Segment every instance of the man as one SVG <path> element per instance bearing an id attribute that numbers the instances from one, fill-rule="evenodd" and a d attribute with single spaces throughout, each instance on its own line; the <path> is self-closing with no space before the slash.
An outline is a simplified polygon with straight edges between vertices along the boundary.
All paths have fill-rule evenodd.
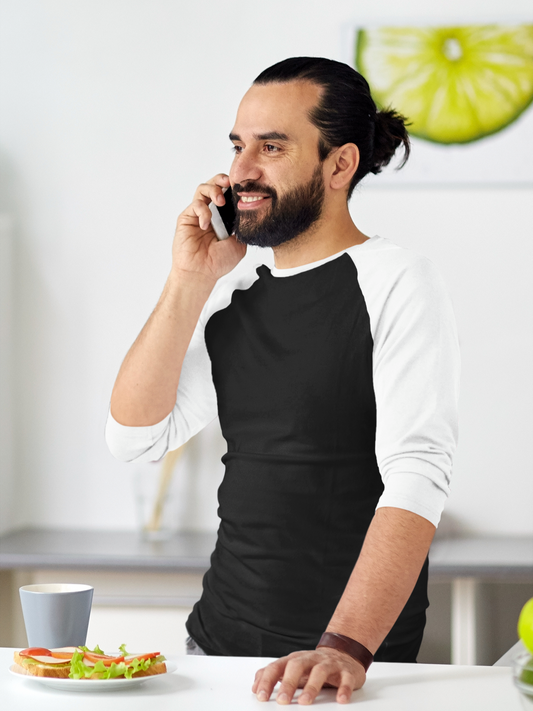
<path id="1" fill-rule="evenodd" d="M 415 661 L 422 637 L 427 603 L 427 553 L 447 494 L 455 440 L 458 358 L 453 316 L 444 288 L 431 263 L 379 237 L 368 238 L 353 224 L 347 204 L 354 187 L 368 172 L 378 173 L 402 143 L 408 155 L 409 140 L 401 117 L 393 111 L 377 111 L 364 78 L 345 65 L 325 59 L 293 57 L 263 72 L 242 99 L 230 137 L 236 150 L 229 176 L 220 174 L 197 189 L 193 202 L 179 217 L 173 247 L 172 268 L 159 303 L 123 363 L 113 391 L 107 434 L 110 449 L 123 460 L 155 460 L 191 437 L 218 414 L 228 447 L 225 478 L 219 490 L 221 524 L 211 567 L 204 579 L 204 594 L 188 620 L 188 630 L 200 653 L 282 657 L 258 672 L 252 689 L 259 700 L 267 700 L 279 678 L 278 703 L 289 704 L 297 688 L 303 686 L 298 703 L 311 704 L 324 684 L 336 685 L 338 702 L 348 702 L 353 690 L 362 687 L 372 655 L 384 661 Z M 236 236 L 218 242 L 211 227 L 209 203 L 224 204 L 223 189 L 231 185 L 237 205 Z M 276 265 L 271 268 L 245 260 L 246 243 L 272 248 Z"/>

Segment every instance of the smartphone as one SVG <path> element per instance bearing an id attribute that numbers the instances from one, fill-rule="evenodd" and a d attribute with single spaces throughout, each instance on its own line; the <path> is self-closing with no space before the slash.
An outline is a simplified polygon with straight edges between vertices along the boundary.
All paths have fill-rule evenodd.
<path id="1" fill-rule="evenodd" d="M 228 238 L 233 233 L 236 216 L 231 187 L 224 190 L 224 196 L 226 201 L 223 206 L 216 206 L 213 202 L 209 205 L 212 215 L 212 225 L 216 235 L 220 240 Z"/>

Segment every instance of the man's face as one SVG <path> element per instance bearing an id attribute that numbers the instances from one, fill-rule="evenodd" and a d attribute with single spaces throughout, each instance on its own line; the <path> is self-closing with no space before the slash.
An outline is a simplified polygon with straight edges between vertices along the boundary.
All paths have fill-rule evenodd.
<path id="1" fill-rule="evenodd" d="M 235 125 L 230 137 L 235 147 L 235 156 L 230 172 L 230 181 L 233 188 L 237 214 L 235 229 L 236 235 L 241 242 L 266 247 L 275 247 L 303 233 L 319 220 L 324 200 L 325 189 L 321 164 L 318 155 L 319 131 L 308 119 L 308 113 L 319 101 L 320 89 L 309 82 L 290 82 L 282 84 L 255 85 L 248 91 L 240 105 Z"/>

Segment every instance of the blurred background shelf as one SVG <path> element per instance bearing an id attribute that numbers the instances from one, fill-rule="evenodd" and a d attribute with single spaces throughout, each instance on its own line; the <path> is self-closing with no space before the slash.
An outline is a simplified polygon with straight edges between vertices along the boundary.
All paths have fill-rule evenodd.
<path id="1" fill-rule="evenodd" d="M 212 533 L 189 532 L 177 533 L 167 540 L 147 541 L 136 531 L 55 530 L 30 528 L 17 531 L 0 537 L 0 569 L 35 568 L 70 568 L 151 571 L 194 571 L 205 572 L 209 565 L 209 559 L 215 545 L 216 535 Z"/>

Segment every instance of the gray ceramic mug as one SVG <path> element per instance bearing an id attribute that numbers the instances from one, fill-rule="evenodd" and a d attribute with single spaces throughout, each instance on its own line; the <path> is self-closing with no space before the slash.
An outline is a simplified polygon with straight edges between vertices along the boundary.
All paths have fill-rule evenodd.
<path id="1" fill-rule="evenodd" d="M 80 584 L 58 584 L 39 584 L 22 586 L 19 590 L 22 608 L 29 647 L 42 647 L 50 649 L 71 646 L 85 645 L 91 609 L 93 593 L 93 587 Z"/>

